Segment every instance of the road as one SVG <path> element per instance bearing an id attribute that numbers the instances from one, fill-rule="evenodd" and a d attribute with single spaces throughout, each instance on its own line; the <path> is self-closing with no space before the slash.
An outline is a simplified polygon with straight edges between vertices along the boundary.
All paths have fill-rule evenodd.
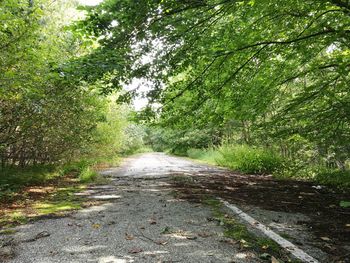
<path id="1" fill-rule="evenodd" d="M 211 208 L 200 204 L 192 203 L 174 197 L 174 190 L 170 183 L 171 177 L 178 174 L 189 175 L 222 171 L 221 169 L 195 163 L 185 159 L 173 157 L 160 153 L 149 153 L 127 159 L 121 166 L 103 171 L 102 174 L 111 177 L 111 184 L 92 186 L 84 192 L 79 194 L 95 200 L 104 200 L 103 204 L 74 212 L 64 218 L 40 220 L 18 227 L 18 231 L 11 239 L 11 247 L 14 251 L 15 257 L 8 261 L 13 263 L 90 262 L 108 263 L 147 262 L 189 262 L 261 262 L 253 252 L 240 250 L 238 245 L 228 242 L 223 236 L 223 229 L 215 222 L 208 220 L 212 215 Z"/>

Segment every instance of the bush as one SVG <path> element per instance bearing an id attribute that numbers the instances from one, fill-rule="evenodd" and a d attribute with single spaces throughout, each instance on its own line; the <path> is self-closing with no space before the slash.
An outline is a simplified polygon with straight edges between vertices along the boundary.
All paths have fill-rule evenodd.
<path id="1" fill-rule="evenodd" d="M 350 188 L 350 171 L 332 170 L 326 170 L 318 172 L 314 178 L 314 180 L 321 184 L 327 185 L 331 185 L 336 186 L 342 188 Z"/>
<path id="2" fill-rule="evenodd" d="M 79 180 L 84 183 L 92 182 L 97 178 L 98 174 L 97 172 L 93 170 L 89 167 L 87 167 L 83 169 L 79 175 Z"/>
<path id="3" fill-rule="evenodd" d="M 213 148 L 205 149 L 196 149 L 192 148 L 187 151 L 187 156 L 193 159 L 196 159 L 201 160 L 207 162 L 211 164 L 215 164 L 217 163 L 216 160 L 221 157 L 221 155 L 217 150 Z"/>
<path id="4" fill-rule="evenodd" d="M 223 145 L 218 149 L 222 157 L 217 158 L 216 161 L 219 165 L 223 166 L 246 173 L 267 174 L 271 173 L 282 167 L 282 159 L 273 151 L 261 148 L 257 148 L 246 145 Z"/>
<path id="5" fill-rule="evenodd" d="M 15 167 L 0 168 L 0 191 L 7 189 L 11 189 L 20 188 L 26 186 L 41 184 L 45 183 L 45 181 L 53 178 L 60 175 L 53 166 L 47 165 L 37 166 L 27 167 L 23 168 Z"/>

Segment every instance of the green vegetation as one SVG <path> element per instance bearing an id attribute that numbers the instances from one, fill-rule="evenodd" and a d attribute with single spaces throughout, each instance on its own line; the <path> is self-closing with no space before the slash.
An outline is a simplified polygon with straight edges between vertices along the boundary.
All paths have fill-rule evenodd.
<path id="1" fill-rule="evenodd" d="M 200 160 L 213 165 L 218 164 L 217 160 L 218 160 L 223 157 L 222 156 L 220 152 L 214 148 L 204 149 L 197 149 L 191 148 L 187 150 L 187 156 L 190 158 Z"/>
<path id="2" fill-rule="evenodd" d="M 60 175 L 53 167 L 49 166 L 41 166 L 37 167 L 31 167 L 22 169 L 14 168 L 9 168 L 3 169 L 0 175 L 0 197 L 5 196 L 7 192 L 15 191 L 25 186 L 45 183 L 46 181 L 54 178 Z"/>
<path id="3" fill-rule="evenodd" d="M 4 211 L 0 211 L 1 218 L 0 223 L 0 227 L 11 227 L 20 224 L 24 224 L 31 220 L 47 215 L 54 215 L 58 216 L 65 215 L 66 211 L 81 209 L 85 203 L 84 199 L 74 194 L 81 191 L 86 187 L 77 181 L 62 181 L 57 181 L 51 184 L 46 183 L 45 185 L 41 186 L 31 187 L 23 193 L 19 193 L 10 199 L 4 209 Z M 7 230 L 11 234 L 11 229 L 4 229 L 5 233 Z M 14 203 L 14 207 L 10 205 Z"/>
<path id="4" fill-rule="evenodd" d="M 216 199 L 210 198 L 205 198 L 203 201 L 204 204 L 208 205 L 212 208 L 214 219 L 221 225 L 225 228 L 224 233 L 224 237 L 230 238 L 239 242 L 240 246 L 246 248 L 250 247 L 260 253 L 270 253 L 279 257 L 282 251 L 281 247 L 275 242 L 271 239 L 259 236 L 249 231 L 246 226 L 237 220 L 231 217 L 224 213 L 222 205 L 220 201 Z"/>
<path id="5" fill-rule="evenodd" d="M 86 67 L 87 63 L 79 60 L 92 53 L 98 44 L 96 40 L 85 38 L 75 31 L 72 24 L 84 17 L 84 13 L 77 10 L 77 2 L 64 0 L 54 1 L 39 0 L 37 1 L 1 1 L 0 6 L 1 13 L 0 38 L 0 171 L 0 202 L 13 202 L 26 196 L 28 187 L 42 187 L 62 181 L 67 177 L 76 179 L 82 183 L 106 183 L 105 179 L 98 175 L 97 171 L 109 165 L 117 163 L 120 156 L 134 153 L 145 147 L 143 142 L 144 128 L 132 122 L 133 110 L 126 104 L 115 103 L 121 91 L 117 89 L 107 95 L 102 91 L 110 85 L 111 75 L 106 73 L 98 79 L 91 80 L 84 77 L 75 75 L 81 69 Z M 57 203 L 57 209 L 76 208 L 75 204 Z M 21 213 L 13 213 L 14 221 L 21 221 Z M 55 210 L 56 205 L 50 206 L 38 210 L 46 211 Z"/>
<path id="6" fill-rule="evenodd" d="M 219 165 L 231 168 L 232 169 L 241 171 L 245 173 L 271 173 L 282 167 L 282 163 L 281 158 L 275 153 L 273 151 L 261 148 L 252 147 L 247 145 L 223 145 L 217 149 L 221 156 L 215 160 Z"/>
<path id="7" fill-rule="evenodd" d="M 21 0 L 0 1 L 0 198 L 16 195 L 23 187 L 44 184 L 69 174 L 83 182 L 100 180 L 95 171 L 104 167 L 105 160 L 116 160 L 120 156 L 140 152 L 150 145 L 155 151 L 166 151 L 221 165 L 247 173 L 271 173 L 280 178 L 301 178 L 346 188 L 350 187 L 350 92 L 350 51 L 349 47 L 350 5 L 346 0 L 319 0 L 291 1 L 287 0 L 235 1 L 206 0 L 190 1 L 167 0 L 161 1 L 107 0 L 94 7 L 79 7 L 75 1 Z M 141 112 L 135 112 L 129 104 L 137 96 L 147 98 L 149 103 Z M 141 84 L 137 87 L 122 88 L 135 80 Z"/>
<path id="8" fill-rule="evenodd" d="M 189 149 L 187 156 L 191 158 L 200 160 L 210 164 L 214 164 L 237 171 L 250 174 L 271 174 L 275 177 L 281 179 L 290 179 L 295 178 L 299 179 L 310 180 L 323 185 L 334 186 L 345 189 L 350 189 L 350 176 L 349 171 L 343 171 L 332 168 L 327 168 L 321 165 L 301 165 L 299 166 L 295 164 L 296 161 L 290 158 L 283 158 L 273 150 L 270 149 L 258 148 L 246 145 L 237 145 L 226 144 L 217 147 L 213 147 L 206 149 Z"/>
<path id="9" fill-rule="evenodd" d="M 96 61 L 107 61 L 105 66 L 91 77 L 96 79 L 102 74 L 117 72 L 130 80 L 135 79 L 153 82 L 150 89 L 146 94 L 141 88 L 139 93 L 148 97 L 150 103 L 136 118 L 148 124 L 147 140 L 156 151 L 168 151 L 174 154 L 192 156 L 212 162 L 214 153 L 201 152 L 193 149 L 205 149 L 222 148 L 223 165 L 246 172 L 267 173 L 273 172 L 284 178 L 305 178 L 347 187 L 350 146 L 349 65 L 350 53 L 348 44 L 350 19 L 349 15 L 350 7 L 348 2 L 343 0 L 311 1 L 264 0 L 260 1 L 220 1 L 216 0 L 180 2 L 175 0 L 157 1 L 145 1 L 137 5 L 133 1 L 107 0 L 100 5 L 88 9 L 86 19 L 75 24 L 77 32 L 87 38 L 101 37 L 98 48 L 83 58 L 97 66 Z M 123 94 L 120 99 L 125 101 L 129 100 L 138 93 L 137 88 Z M 91 74 L 88 70 L 84 74 Z"/>

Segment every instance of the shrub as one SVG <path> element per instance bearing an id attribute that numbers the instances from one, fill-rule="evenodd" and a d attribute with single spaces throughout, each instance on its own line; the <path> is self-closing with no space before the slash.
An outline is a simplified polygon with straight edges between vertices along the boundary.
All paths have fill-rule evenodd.
<path id="1" fill-rule="evenodd" d="M 316 174 L 314 178 L 315 181 L 321 184 L 330 185 L 336 186 L 340 188 L 350 188 L 350 171 L 332 170 L 323 170 Z"/>
<path id="2" fill-rule="evenodd" d="M 97 178 L 98 174 L 97 172 L 93 170 L 89 167 L 85 167 L 87 168 L 83 169 L 79 175 L 79 180 L 84 183 L 92 182 Z"/>
<path id="3" fill-rule="evenodd" d="M 282 159 L 276 153 L 271 150 L 261 148 L 257 148 L 246 145 L 222 145 L 219 149 L 221 156 L 215 160 L 219 165 L 223 166 L 246 173 L 261 173 L 266 174 L 271 173 L 282 167 Z"/>
<path id="4" fill-rule="evenodd" d="M 218 150 L 214 148 L 204 149 L 196 149 L 192 148 L 187 151 L 187 156 L 191 158 L 201 160 L 207 162 L 211 164 L 216 164 L 216 160 L 221 157 L 221 155 L 219 151 L 216 151 Z"/>

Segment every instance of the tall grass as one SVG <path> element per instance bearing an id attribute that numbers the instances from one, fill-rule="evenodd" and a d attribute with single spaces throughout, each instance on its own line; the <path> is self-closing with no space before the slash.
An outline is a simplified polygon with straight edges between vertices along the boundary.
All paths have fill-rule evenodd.
<path id="1" fill-rule="evenodd" d="M 215 164 L 245 173 L 262 174 L 268 174 L 272 173 L 278 169 L 282 167 L 282 160 L 280 156 L 271 150 L 269 150 L 262 148 L 258 148 L 246 145 L 227 144 L 223 144 L 222 146 L 216 148 L 202 149 L 189 149 L 186 154 L 191 158 L 201 160 L 211 164 Z"/>
<path id="2" fill-rule="evenodd" d="M 216 148 L 202 149 L 189 149 L 187 152 L 188 157 L 204 161 L 211 164 L 215 164 L 248 174 L 273 174 L 275 178 L 284 179 L 296 179 L 309 180 L 324 185 L 335 186 L 339 188 L 350 188 L 350 171 L 342 171 L 335 169 L 331 169 L 320 166 L 310 165 L 297 166 L 293 165 L 291 160 L 287 159 L 284 159 L 275 152 L 271 150 L 247 145 L 229 144 L 224 144 Z"/>
<path id="3" fill-rule="evenodd" d="M 96 170 L 97 170 L 95 166 L 103 162 L 112 162 L 112 160 L 86 160 L 86 159 L 60 166 L 42 165 L 27 167 L 23 168 L 17 167 L 12 167 L 0 168 L 0 200 L 3 198 L 10 198 L 26 186 L 34 186 L 45 185 L 49 181 L 69 174 L 73 176 L 83 183 L 90 183 L 100 179 Z"/>
<path id="4" fill-rule="evenodd" d="M 221 157 L 221 156 L 220 152 L 216 151 L 218 150 L 214 148 L 204 149 L 192 149 L 194 148 L 187 150 L 187 156 L 193 159 L 196 159 L 204 161 L 210 164 L 217 164 L 217 159 Z"/>
<path id="5" fill-rule="evenodd" d="M 3 188 L 12 189 L 33 184 L 38 184 L 43 183 L 47 180 L 51 179 L 60 175 L 60 174 L 54 166 L 44 165 L 40 166 L 35 166 L 23 168 L 15 167 L 10 167 L 0 168 L 0 190 L 3 190 Z"/>
<path id="6" fill-rule="evenodd" d="M 271 150 L 244 145 L 238 145 L 226 144 L 219 147 L 218 150 L 221 155 L 220 157 L 216 159 L 217 164 L 234 170 L 238 170 L 244 173 L 264 174 L 268 174 L 272 173 L 278 169 L 282 167 L 282 161 L 281 157 Z"/>

